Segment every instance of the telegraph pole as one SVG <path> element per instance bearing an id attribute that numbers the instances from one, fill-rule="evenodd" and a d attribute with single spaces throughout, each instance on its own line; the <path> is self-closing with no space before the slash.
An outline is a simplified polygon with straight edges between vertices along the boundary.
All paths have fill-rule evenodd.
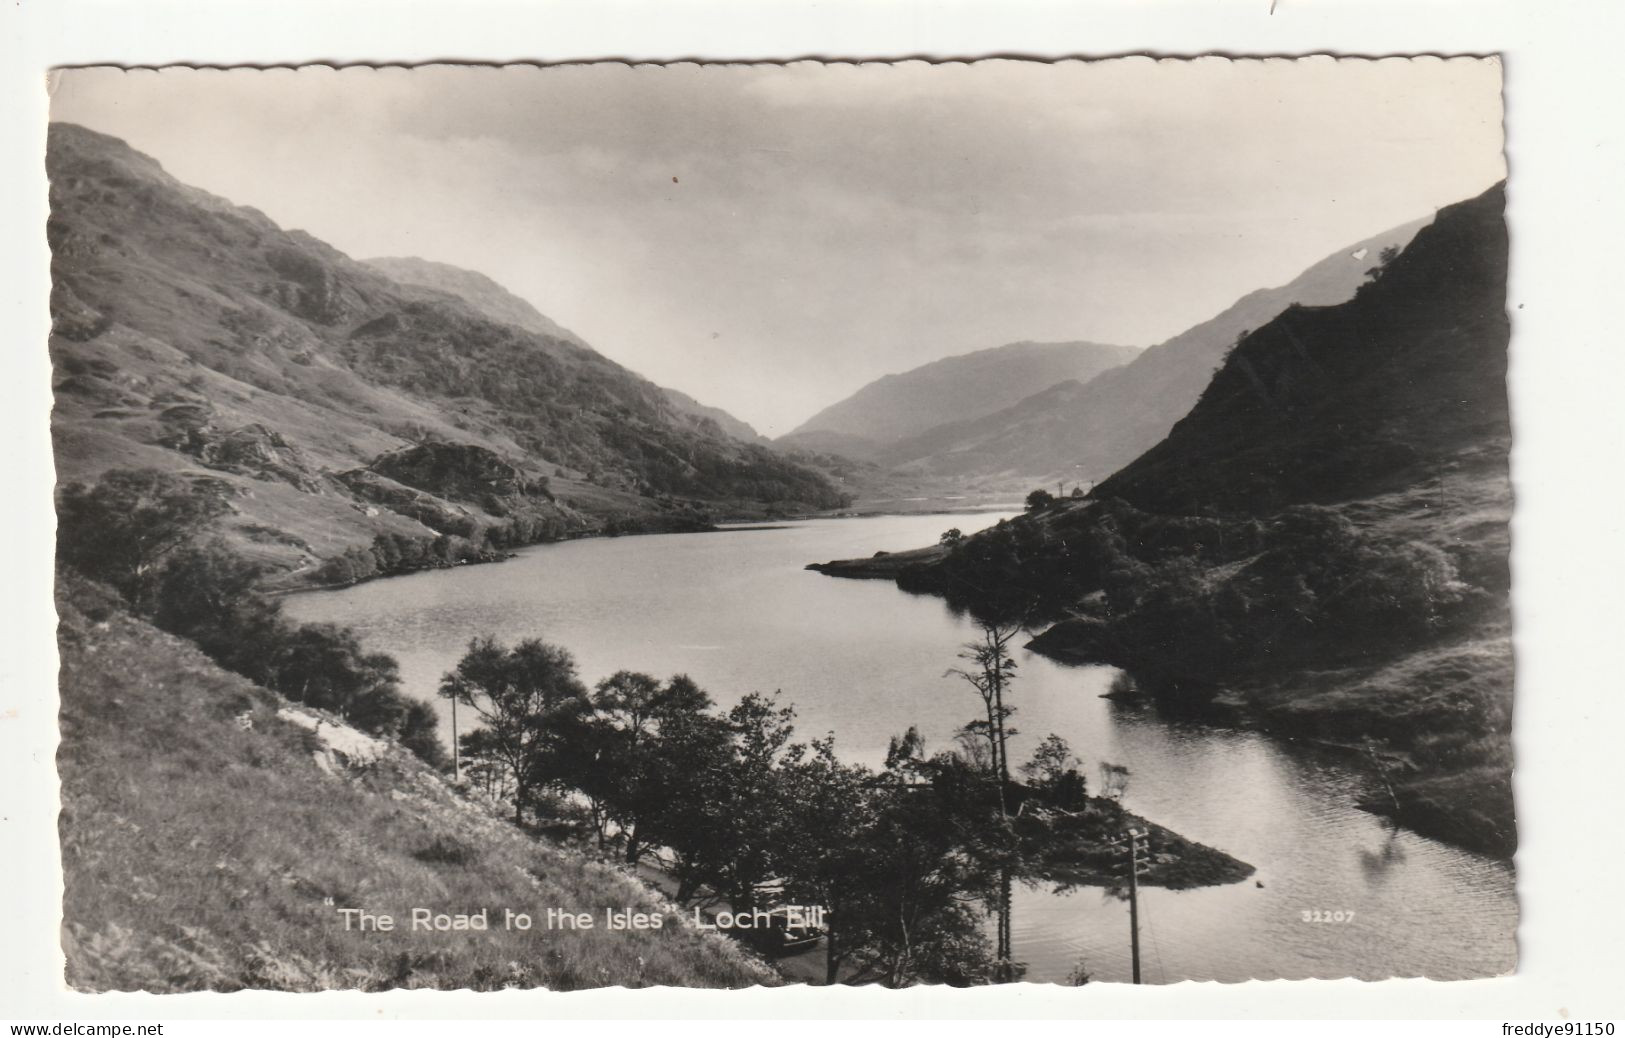
<path id="1" fill-rule="evenodd" d="M 1140 948 L 1138 918 L 1138 875 L 1140 867 L 1140 855 L 1148 852 L 1148 832 L 1131 827 L 1122 838 L 1112 842 L 1117 845 L 1126 844 L 1129 868 L 1128 873 L 1132 973 L 1132 983 L 1141 984 Z"/>
<path id="2" fill-rule="evenodd" d="M 456 696 L 451 696 L 452 716 L 452 738 L 454 758 L 454 782 L 460 785 L 460 748 L 458 742 L 457 715 L 456 705 L 457 701 Z"/>
<path id="3" fill-rule="evenodd" d="M 1142 983 L 1141 976 L 1138 916 L 1138 887 L 1137 882 L 1138 864 L 1139 836 L 1137 830 L 1129 830 L 1129 848 L 1130 862 L 1129 877 L 1132 972 L 1132 982 L 1137 985 Z"/>

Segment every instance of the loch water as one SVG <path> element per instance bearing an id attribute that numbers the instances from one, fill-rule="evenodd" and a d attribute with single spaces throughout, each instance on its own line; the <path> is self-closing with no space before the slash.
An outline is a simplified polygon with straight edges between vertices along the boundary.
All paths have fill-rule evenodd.
<path id="1" fill-rule="evenodd" d="M 449 740 L 449 708 L 435 688 L 473 637 L 540 638 L 569 648 L 589 683 L 620 669 L 690 675 L 724 705 L 751 691 L 776 692 L 796 707 L 799 739 L 833 733 L 844 758 L 878 765 L 890 737 L 916 724 L 931 749 L 944 747 L 981 705 L 963 681 L 945 675 L 975 628 L 935 598 L 905 594 L 889 582 L 831 578 L 804 569 L 806 563 L 918 547 L 952 526 L 968 532 L 995 523 L 998 513 L 821 519 L 693 534 L 582 540 L 529 548 L 507 563 L 428 572 L 287 599 L 287 611 L 298 620 L 348 623 L 370 648 L 400 660 L 405 692 L 438 705 Z M 1145 981 L 1422 976 L 1449 979 L 1496 975 L 1514 969 L 1517 905 L 1513 870 L 1507 864 L 1389 826 L 1355 806 L 1366 779 L 1356 760 L 1292 745 L 1253 731 L 1166 719 L 1149 706 L 1102 699 L 1115 673 L 1108 668 L 1064 666 L 1019 649 L 1011 759 L 1020 762 L 1049 731 L 1066 737 L 1096 784 L 1101 761 L 1131 769 L 1124 805 L 1141 815 L 1256 866 L 1256 875 L 1239 884 L 1182 892 L 1148 888 L 1141 895 L 1142 964 Z M 1013 950 L 1032 981 L 1064 981 L 1080 966 L 1096 981 L 1127 981 L 1130 975 L 1127 906 L 1093 888 L 1018 887 L 1013 898 Z"/>

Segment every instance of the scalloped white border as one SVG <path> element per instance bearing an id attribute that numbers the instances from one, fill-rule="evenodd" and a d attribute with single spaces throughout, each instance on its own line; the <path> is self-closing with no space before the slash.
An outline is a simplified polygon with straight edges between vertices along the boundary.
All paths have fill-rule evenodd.
<path id="1" fill-rule="evenodd" d="M 1616 473 L 1625 443 L 1616 414 L 1625 377 L 1625 342 L 1603 312 L 1620 290 L 1622 112 L 1615 63 L 1606 48 L 1625 39 L 1625 6 L 1606 0 L 1408 0 L 1276 0 L 1220 0 L 1021 2 L 972 0 L 934 8 L 885 0 L 609 2 L 588 5 L 439 0 L 401 5 L 282 0 L 274 4 L 196 0 L 12 0 L 0 7 L 0 165 L 5 177 L 0 213 L 0 327 L 7 333 L 0 410 L 7 434 L 0 475 L 13 503 L 4 513 L 0 680 L 0 851 L 7 879 L 0 917 L 0 1012 L 21 1019 L 296 1017 L 819 1017 L 1416 1018 L 1587 1019 L 1625 1015 L 1616 974 L 1620 914 L 1610 881 L 1621 852 L 1618 755 L 1607 738 L 1625 729 L 1615 646 L 1625 513 Z M 1517 737 L 1520 828 L 1521 964 L 1516 977 L 1458 983 L 1322 981 L 1064 989 L 1028 985 L 970 992 L 945 989 L 499 993 L 80 995 L 63 989 L 58 941 L 60 878 L 56 838 L 54 619 L 50 608 L 51 460 L 45 419 L 50 403 L 43 341 L 48 327 L 42 152 L 46 68 L 60 64 L 268 64 L 514 60 L 857 57 L 1099 56 L 1142 54 L 1501 54 L 1505 63 L 1512 251 L 1513 394 L 1518 512 L 1514 523 L 1518 669 Z"/>

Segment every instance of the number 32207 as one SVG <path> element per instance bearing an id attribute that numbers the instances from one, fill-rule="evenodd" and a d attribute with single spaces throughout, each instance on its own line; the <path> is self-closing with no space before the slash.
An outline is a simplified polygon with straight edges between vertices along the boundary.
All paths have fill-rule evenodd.
<path id="1" fill-rule="evenodd" d="M 1307 923 L 1350 923 L 1355 919 L 1355 912 L 1351 910 L 1337 910 L 1333 911 L 1313 910 L 1301 910 L 1300 915 L 1301 921 Z"/>

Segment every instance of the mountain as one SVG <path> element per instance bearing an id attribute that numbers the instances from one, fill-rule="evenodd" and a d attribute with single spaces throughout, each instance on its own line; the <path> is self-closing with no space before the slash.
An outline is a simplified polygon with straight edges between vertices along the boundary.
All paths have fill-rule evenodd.
<path id="1" fill-rule="evenodd" d="M 1139 354 L 1138 348 L 1079 342 L 1042 343 L 1022 342 L 945 358 L 900 374 L 886 375 L 812 417 L 778 441 L 807 449 L 856 452 L 862 458 L 884 445 L 913 436 L 944 423 L 977 418 L 997 411 L 1057 383 L 1069 380 L 1088 381 L 1103 372 L 1127 363 Z"/>
<path id="2" fill-rule="evenodd" d="M 722 433 L 743 442 L 768 446 L 772 442 L 752 426 L 723 409 L 706 405 L 678 390 L 663 387 L 662 391 L 670 404 L 683 413 L 699 419 L 713 421 Z"/>
<path id="3" fill-rule="evenodd" d="M 382 257 L 364 260 L 365 264 L 376 269 L 401 284 L 435 290 L 460 299 L 493 320 L 515 325 L 538 334 L 568 341 L 584 347 L 588 345 L 577 336 L 541 313 L 532 305 L 484 274 L 452 265 L 413 257 Z"/>
<path id="4" fill-rule="evenodd" d="M 569 341 L 582 346 L 587 345 L 582 339 L 539 312 L 534 306 L 483 274 L 451 265 L 413 257 L 372 258 L 364 261 L 401 284 L 435 290 L 461 299 L 492 320 L 514 325 L 542 335 Z M 722 433 L 744 442 L 765 445 L 768 441 L 753 428 L 722 409 L 708 406 L 677 390 L 662 387 L 661 391 L 676 410 L 691 417 L 715 422 Z"/>
<path id="5" fill-rule="evenodd" d="M 1196 508 L 1236 514 L 1267 514 L 1295 504 L 1337 504 L 1464 477 L 1504 479 L 1511 436 L 1506 386 L 1505 235 L 1500 189 L 1448 209 L 1346 304 L 1327 308 L 1294 304 L 1241 340 L 1194 406 L 1160 442 L 1098 487 L 1093 497 L 1116 497 L 1147 510 L 1189 512 Z"/>
<path id="6" fill-rule="evenodd" d="M 1146 349 L 1128 363 L 1088 379 L 1058 380 L 999 410 L 981 415 L 969 414 L 886 447 L 873 460 L 911 472 L 963 478 L 999 478 L 1046 484 L 1058 478 L 1072 481 L 1101 480 L 1159 441 L 1196 401 L 1229 349 L 1246 330 L 1260 327 L 1292 305 L 1324 306 L 1349 300 L 1386 248 L 1403 247 L 1426 221 L 1414 221 L 1339 250 L 1314 265 L 1285 286 L 1251 292 L 1223 312 L 1162 343 Z"/>
<path id="7" fill-rule="evenodd" d="M 285 231 L 262 214 L 182 184 L 121 141 L 76 126 L 54 123 L 48 139 L 54 383 L 53 441 L 61 481 L 95 481 L 111 470 L 157 469 L 213 481 L 231 501 L 226 537 L 240 552 L 279 572 L 313 577 L 334 559 L 374 549 L 382 569 L 400 564 L 399 542 L 432 543 L 441 562 L 465 561 L 515 544 L 595 532 L 698 528 L 716 514 L 777 514 L 839 506 L 845 499 L 823 475 L 756 444 L 744 444 L 672 404 L 664 391 L 594 351 L 538 314 L 509 310 L 521 323 L 493 320 L 482 308 L 502 305 L 505 294 L 477 274 L 456 279 L 457 291 L 404 284 L 300 231 Z M 458 471 L 477 472 L 478 480 L 448 478 Z"/>
<path id="8" fill-rule="evenodd" d="M 788 451 L 803 451 L 828 454 L 864 461 L 871 461 L 883 452 L 886 445 L 870 438 L 853 434 L 820 429 L 795 431 L 782 435 L 772 442 L 779 448 Z"/>
<path id="9" fill-rule="evenodd" d="M 1019 617 L 1043 630 L 1029 647 L 1062 660 L 1119 665 L 1163 710 L 1261 726 L 1287 736 L 1355 751 L 1369 774 L 1363 805 L 1434 835 L 1505 857 L 1517 844 L 1510 783 L 1512 678 L 1509 551 L 1511 429 L 1507 394 L 1506 235 L 1503 188 L 1498 185 L 1479 197 L 1444 209 L 1346 301 L 1328 306 L 1290 305 L 1239 340 L 1189 411 L 1157 443 L 1081 499 L 1031 500 L 1028 514 L 957 543 L 819 568 L 843 576 L 893 576 L 905 589 L 938 593 L 989 621 Z"/>

